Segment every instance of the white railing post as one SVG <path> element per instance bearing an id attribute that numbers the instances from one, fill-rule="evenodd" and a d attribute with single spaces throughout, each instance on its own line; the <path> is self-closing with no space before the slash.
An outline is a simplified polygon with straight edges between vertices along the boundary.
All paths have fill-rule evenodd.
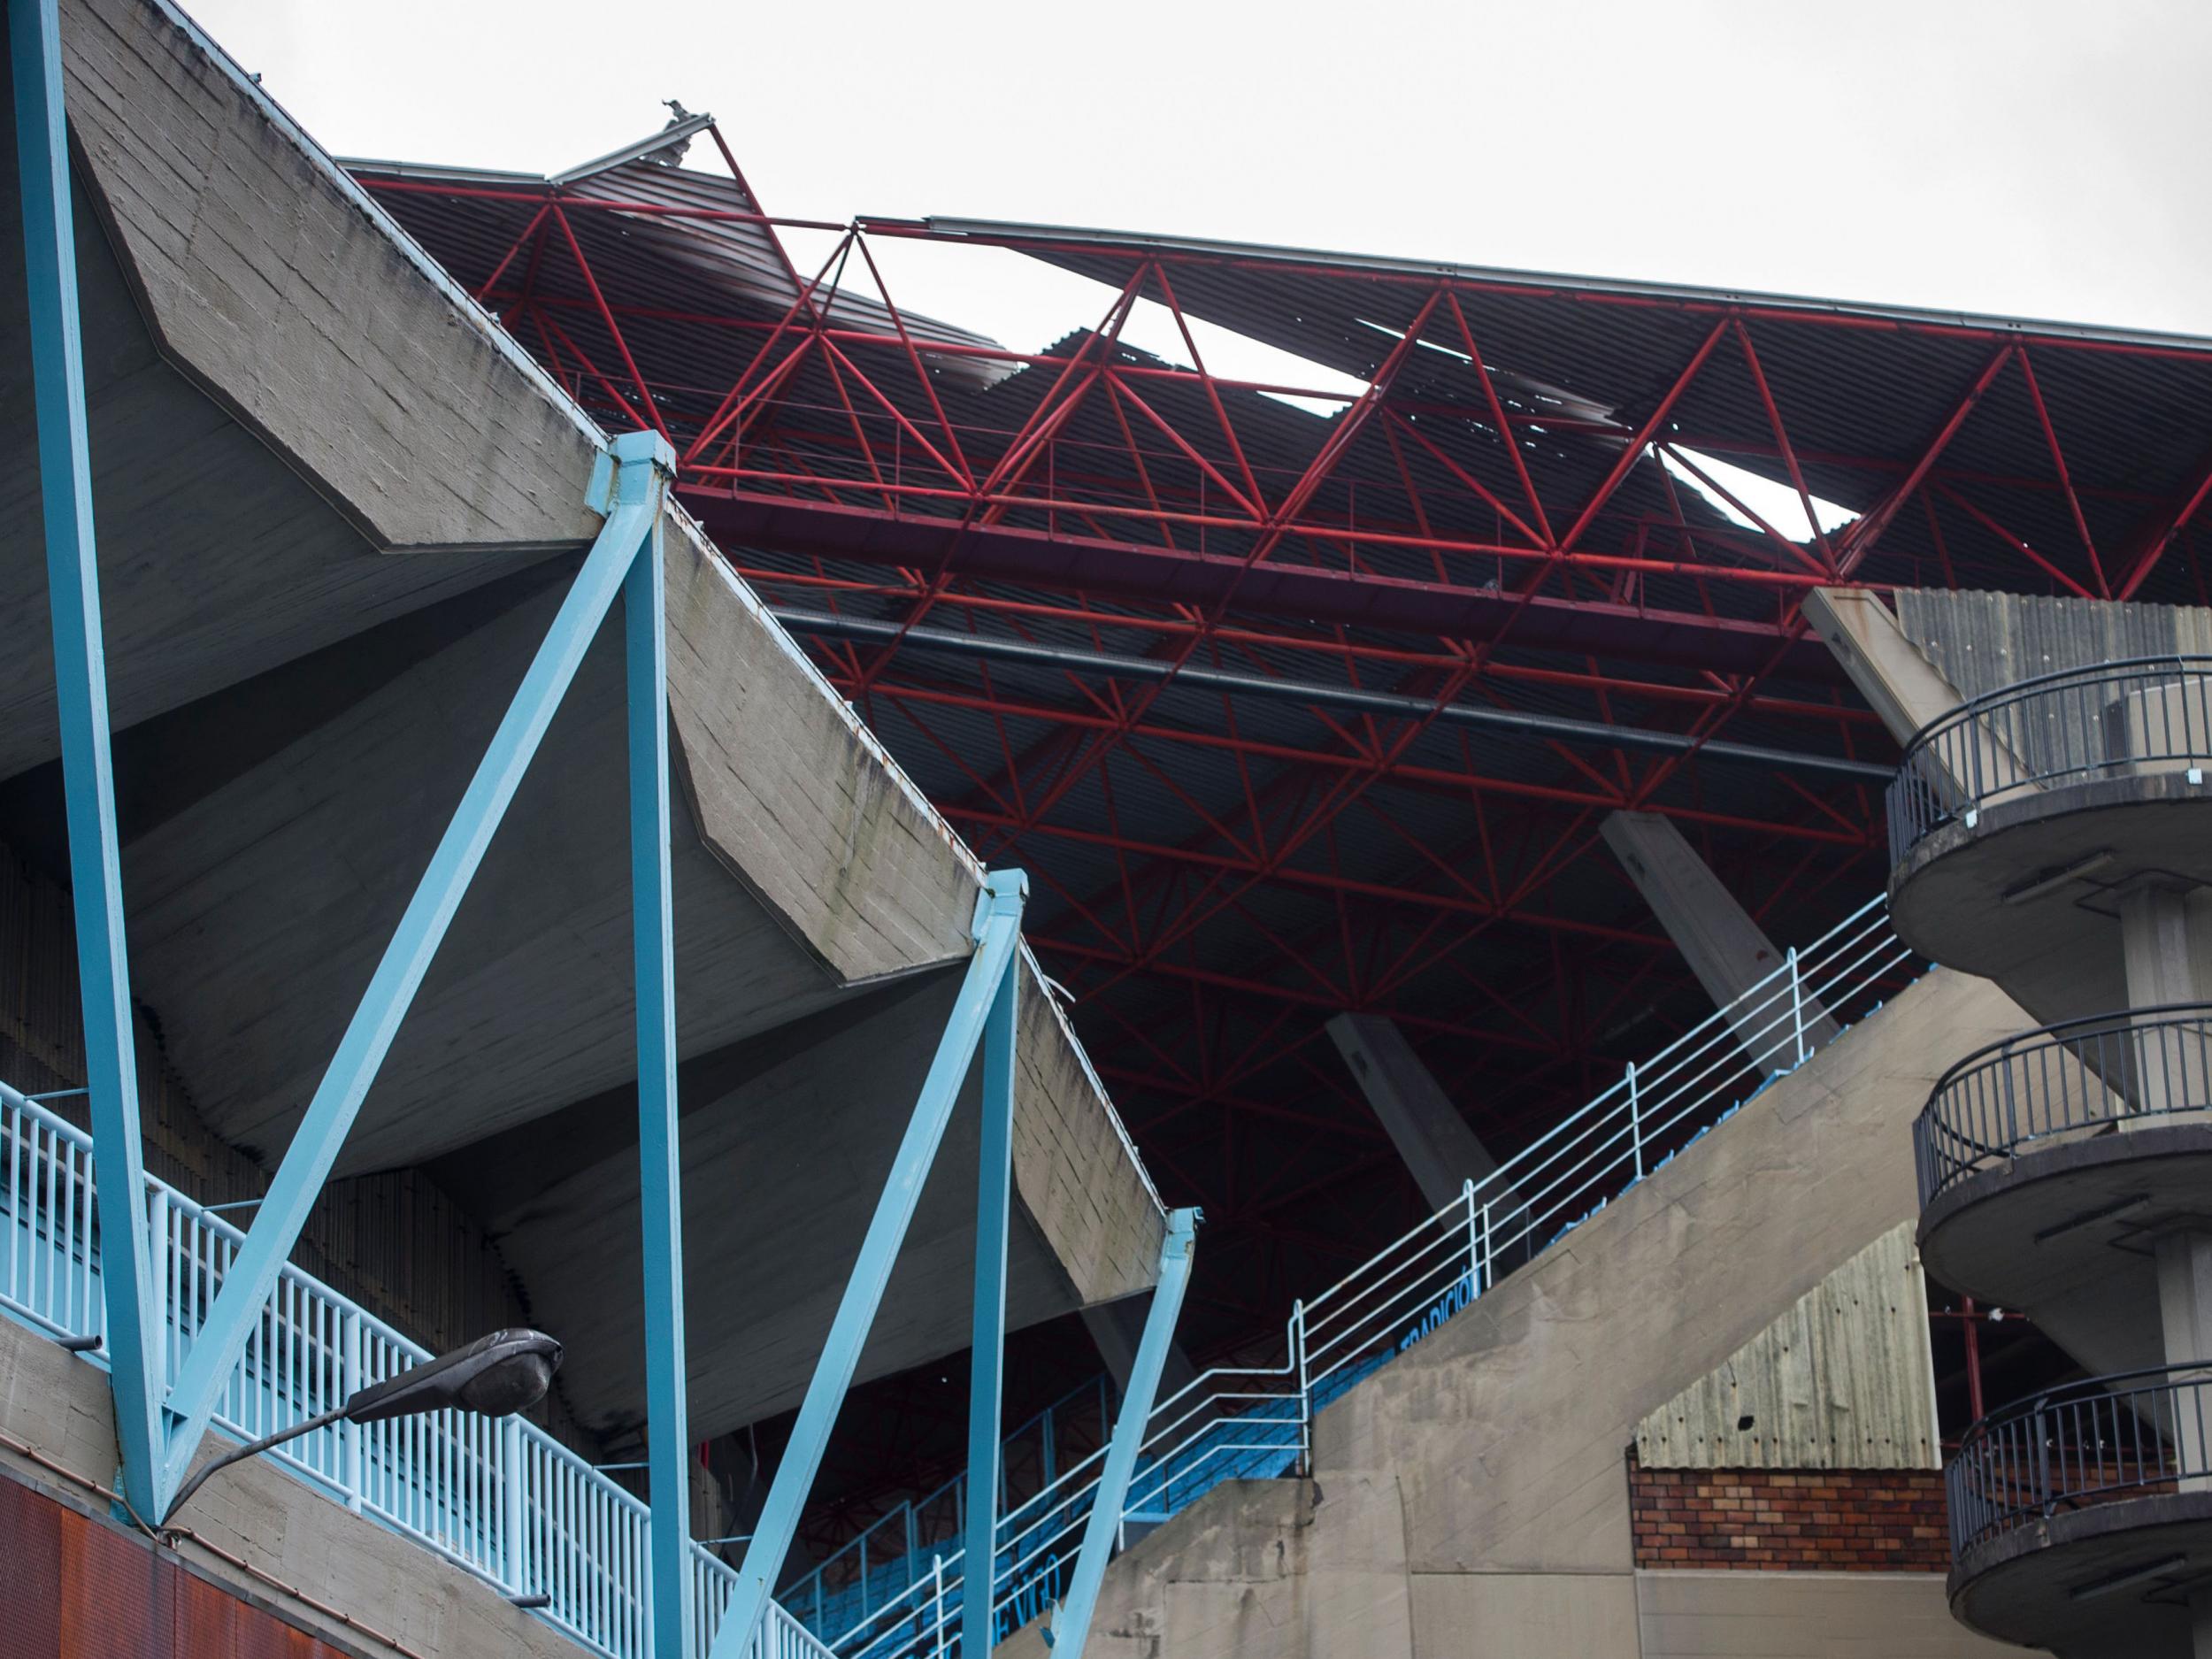
<path id="1" fill-rule="evenodd" d="M 348 1509 L 356 1514 L 361 1514 L 365 1500 L 365 1477 L 361 1424 L 349 1419 L 342 1419 L 340 1430 Z M 345 1401 L 363 1386 L 361 1313 L 349 1306 L 342 1315 L 341 1398 Z"/>
<path id="2" fill-rule="evenodd" d="M 1299 1469 L 1302 1475 L 1310 1474 L 1310 1432 L 1311 1414 L 1308 1372 L 1308 1361 L 1304 1302 L 1301 1299 L 1294 1302 L 1290 1325 L 1293 1355 L 1296 1370 L 1299 1406 Z"/>
<path id="3" fill-rule="evenodd" d="M 1471 1302 L 1483 1292 L 1479 1273 L 1480 1235 L 1479 1229 L 1479 1214 L 1474 1196 L 1474 1180 L 1469 1177 L 1463 1182 L 1463 1202 L 1466 1217 L 1469 1263 L 1468 1272 L 1471 1282 Z"/>
<path id="4" fill-rule="evenodd" d="M 1802 1064 L 1808 1056 L 1803 1014 L 1802 988 L 1796 947 L 1792 946 L 1786 954 L 1793 1006 L 1793 1023 L 1795 1044 L 1796 1064 Z"/>
<path id="5" fill-rule="evenodd" d="M 1479 1232 L 1481 1259 L 1477 1271 L 1477 1287 L 1479 1294 L 1494 1284 L 1494 1259 L 1492 1233 L 1492 1202 L 1486 1200 L 1481 1207 Z"/>
<path id="6" fill-rule="evenodd" d="M 943 1601 L 944 1591 L 943 1562 L 941 1554 L 933 1554 L 933 1604 L 936 1659 L 943 1659 L 946 1652 L 946 1623 Z"/>
<path id="7" fill-rule="evenodd" d="M 500 1458 L 503 1475 L 501 1523 L 503 1579 L 511 1595 L 526 1594 L 525 1450 L 520 1414 L 511 1414 L 500 1421 Z"/>
<path id="8" fill-rule="evenodd" d="M 1632 1061 L 1627 1064 L 1625 1077 L 1632 1146 L 1634 1179 L 1640 1181 L 1645 1177 L 1644 1149 L 1637 1066 Z"/>

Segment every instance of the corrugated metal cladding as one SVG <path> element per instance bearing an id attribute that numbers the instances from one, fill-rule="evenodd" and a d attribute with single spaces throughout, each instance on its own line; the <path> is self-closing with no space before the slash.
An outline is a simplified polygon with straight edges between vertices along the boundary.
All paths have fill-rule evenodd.
<path id="1" fill-rule="evenodd" d="M 1644 1468 L 1781 1469 L 1937 1469 L 1939 1465 L 1925 1288 L 1908 1221 L 1856 1254 L 1714 1371 L 1647 1417 L 1638 1426 L 1635 1448 Z"/>
<path id="2" fill-rule="evenodd" d="M 0 1648 L 9 1659 L 349 1659 L 343 1650 L 188 1571 L 173 1556 L 5 1477 L 0 1477 Z"/>
<path id="3" fill-rule="evenodd" d="M 1967 698 L 1979 696 L 2037 675 L 2126 659 L 2171 654 L 2212 655 L 2212 609 L 1933 589 L 1905 589 L 1894 595 L 1901 629 Z"/>

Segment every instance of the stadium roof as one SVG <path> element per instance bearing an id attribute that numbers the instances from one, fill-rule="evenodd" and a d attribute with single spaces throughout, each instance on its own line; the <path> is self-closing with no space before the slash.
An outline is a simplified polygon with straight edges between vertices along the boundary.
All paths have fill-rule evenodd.
<path id="1" fill-rule="evenodd" d="M 1408 1218 L 1419 1201 L 1320 1029 L 1329 1012 L 1352 1007 L 1397 1017 L 1495 1151 L 1508 1148 L 1708 1006 L 1595 832 L 1622 807 L 1671 816 L 1779 941 L 1808 936 L 1881 881 L 1875 772 L 1894 751 L 1797 613 L 1809 588 L 1837 580 L 2204 603 L 2195 526 L 2212 485 L 2212 342 L 2116 329 L 1064 227 L 936 218 L 807 225 L 764 214 L 709 121 L 694 119 L 598 165 L 546 178 L 354 162 L 356 176 L 606 425 L 663 425 L 681 455 L 683 499 L 981 854 L 1033 875 L 1033 932 L 1154 1168 L 1211 1217 L 1197 1347 L 1231 1347 Z M 1020 351 L 902 308 L 876 255 L 912 241 L 1014 250 L 1099 283 L 1097 310 L 1043 350 Z M 1206 366 L 1204 324 L 1313 365 L 1312 383 L 1229 376 Z M 1125 341 L 1132 316 L 1156 305 L 1172 317 L 1178 359 Z M 818 272 L 799 269 L 780 232 L 833 239 Z M 675 143 L 704 138 L 724 171 L 671 165 Z"/>

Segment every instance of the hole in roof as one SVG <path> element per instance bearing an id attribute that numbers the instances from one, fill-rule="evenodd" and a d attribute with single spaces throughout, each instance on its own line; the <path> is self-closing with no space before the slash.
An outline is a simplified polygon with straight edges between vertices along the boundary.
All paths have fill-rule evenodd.
<path id="1" fill-rule="evenodd" d="M 1672 445 L 1654 448 L 1659 460 L 1678 484 L 1687 486 L 1733 525 L 1757 532 L 1760 526 L 1734 503 L 1740 503 L 1789 541 L 1803 543 L 1814 539 L 1802 503 L 1793 485 L 1777 481 L 1705 452 Z M 1827 534 L 1856 518 L 1859 513 L 1808 492 L 1819 532 Z M 1709 488 L 1698 472 L 1720 488 Z M 1690 464 L 1686 467 L 1676 453 Z"/>
<path id="2" fill-rule="evenodd" d="M 979 332 L 1017 352 L 1041 353 L 1073 332 L 1097 329 L 1118 298 L 1115 288 L 1009 250 L 879 234 L 866 242 L 891 299 L 899 308 Z M 1214 323 L 1186 315 L 1189 334 L 1208 372 L 1217 378 L 1275 388 L 1262 395 L 1319 415 L 1334 416 L 1365 390 L 1364 381 L 1297 354 Z M 1168 306 L 1148 297 L 1138 302 L 1120 333 L 1121 342 L 1176 367 L 1195 369 L 1192 351 Z M 782 228 L 780 232 L 793 263 L 809 279 L 834 251 L 838 233 Z M 846 260 L 842 286 L 872 299 L 879 297 L 866 265 L 856 251 Z"/>
<path id="3" fill-rule="evenodd" d="M 1735 526 L 1756 531 L 1759 524 L 1735 503 L 1740 503 L 1791 541 L 1810 542 L 1816 524 L 1820 534 L 1828 534 L 1859 517 L 1858 512 L 1807 492 L 1813 511 L 1810 522 L 1795 488 L 1707 453 L 1676 445 L 1653 450 L 1670 472 Z M 1591 426 L 1621 426 L 1621 442 L 1630 435 L 1610 405 L 1484 363 L 1504 407 Z M 1415 345 L 1467 365 L 1475 360 L 1466 352 L 1422 336 Z M 1357 319 L 1359 325 L 1396 342 L 1406 338 L 1404 331 L 1368 319 Z M 1530 420 L 1520 428 L 1528 434 L 1548 434 L 1544 426 Z"/>

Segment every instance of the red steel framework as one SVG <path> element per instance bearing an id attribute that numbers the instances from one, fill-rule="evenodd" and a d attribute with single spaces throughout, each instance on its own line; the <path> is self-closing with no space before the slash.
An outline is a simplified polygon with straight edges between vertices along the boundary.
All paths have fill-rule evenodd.
<path id="1" fill-rule="evenodd" d="M 1877 878 L 1870 786 L 1788 771 L 1723 787 L 1694 748 L 1742 723 L 1812 754 L 1886 759 L 1888 741 L 1809 637 L 1801 601 L 1823 583 L 1993 587 L 2099 598 L 2205 598 L 2191 529 L 2212 488 L 2212 423 L 2158 376 L 2212 376 L 2207 346 L 2156 337 L 1018 227 L 886 220 L 836 225 L 762 214 L 719 131 L 697 122 L 730 176 L 684 173 L 636 153 L 556 182 L 358 165 L 359 179 L 463 278 L 579 402 L 610 423 L 659 428 L 680 455 L 680 493 L 749 582 L 783 605 L 895 622 L 889 641 L 809 637 L 829 680 L 874 718 L 893 708 L 954 783 L 932 793 L 987 860 L 1018 850 L 1058 909 L 1036 942 L 1113 1042 L 1094 1044 L 1110 1080 L 1152 1097 L 1144 1148 L 1249 1235 L 1332 1255 L 1350 1246 L 1282 1217 L 1311 1193 L 1393 1164 L 1317 1032 L 1319 1012 L 1366 1008 L 1456 1043 L 1455 1089 L 1509 1058 L 1515 1083 L 1493 1110 L 1502 1136 L 1588 1082 L 1608 1025 L 1681 979 L 1672 952 L 1631 902 L 1607 915 L 1562 899 L 1610 810 L 1663 810 L 1698 838 L 1763 917 L 1845 899 Z M 1100 278 L 1108 297 L 1094 322 L 1047 351 L 1017 351 L 913 316 L 888 291 L 879 251 L 910 241 L 1015 250 Z M 1236 699 L 1177 690 L 1174 671 L 1194 663 L 1419 695 L 1429 712 L 1396 719 L 1299 704 L 1319 740 L 1287 740 Z M 1552 708 L 1686 734 L 1693 752 L 1656 757 L 1539 738 L 1510 757 L 1436 718 L 1465 701 Z M 1330 363 L 1361 390 L 1237 379 L 1206 366 L 1204 323 L 1295 349 L 1330 306 L 1371 332 Z M 1148 658 L 1147 678 L 1008 676 L 917 650 L 908 631 L 925 626 Z M 2124 465 L 2114 457 L 2112 377 L 2139 376 L 2185 422 L 2186 465 Z M 1637 382 L 1619 408 L 1533 375 L 1534 318 L 1586 357 L 1631 340 Z M 1809 525 L 1819 497 L 1856 509 L 1848 524 L 1793 537 L 1730 488 L 1713 457 L 1787 486 Z M 1819 365 L 1913 352 L 1882 407 L 1835 408 Z M 686 227 L 731 263 L 721 287 L 670 275 L 669 238 Z M 1183 365 L 1123 345 L 1141 304 L 1171 319 Z M 1502 987 L 1470 949 L 1508 928 L 1529 966 Z M 1325 1164 L 1240 1156 L 1238 1136 L 1291 1137 Z M 1171 829 L 1118 799 L 1135 778 L 1179 809 Z M 783 229 L 832 239 L 810 273 L 789 258 Z M 1291 928 L 1260 900 L 1287 893 L 1321 907 Z M 1419 801 L 1450 807 L 1448 835 L 1407 817 Z M 1247 1285 L 1270 1317 L 1287 1289 L 1263 1276 Z M 1112 995 L 1133 977 L 1155 994 L 1142 1005 Z M 1220 999 L 1251 1010 L 1233 1031 Z M 1283 399 L 1327 400 L 1322 419 Z"/>

